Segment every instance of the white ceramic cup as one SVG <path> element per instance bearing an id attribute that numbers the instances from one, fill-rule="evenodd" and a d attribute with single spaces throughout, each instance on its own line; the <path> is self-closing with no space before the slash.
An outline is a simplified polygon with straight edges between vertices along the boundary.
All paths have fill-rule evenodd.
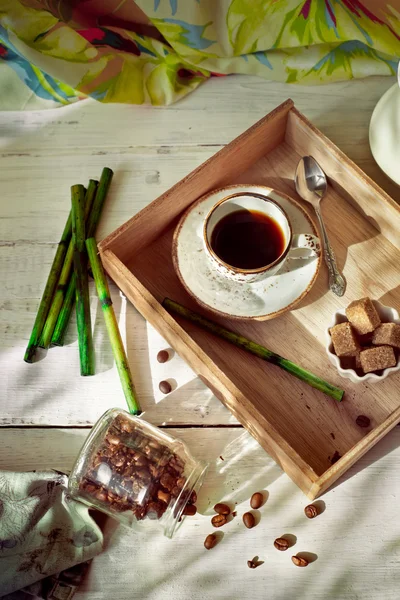
<path id="1" fill-rule="evenodd" d="M 293 234 L 292 228 L 286 212 L 280 207 L 278 203 L 263 195 L 250 192 L 241 192 L 224 198 L 214 205 L 204 220 L 203 234 L 205 251 L 214 268 L 223 275 L 232 280 L 251 283 L 259 281 L 277 273 L 281 268 L 288 257 L 305 259 L 320 255 L 320 240 L 311 234 Z M 261 212 L 274 220 L 282 230 L 285 242 L 284 249 L 281 254 L 274 262 L 255 269 L 245 269 L 232 266 L 222 260 L 212 249 L 211 240 L 214 229 L 221 219 L 238 210 L 247 210 Z M 240 244 L 240 238 L 237 243 Z"/>

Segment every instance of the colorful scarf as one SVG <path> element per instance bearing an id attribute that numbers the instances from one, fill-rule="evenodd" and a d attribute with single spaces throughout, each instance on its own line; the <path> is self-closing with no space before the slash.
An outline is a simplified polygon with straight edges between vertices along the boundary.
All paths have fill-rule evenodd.
<path id="1" fill-rule="evenodd" d="M 400 54 L 400 0 L 135 0 L 32 0 L 0 0 L 0 109 L 16 110 L 61 106 L 89 96 L 99 101 L 161 105 L 169 104 L 186 95 L 210 77 L 237 73 L 258 75 L 267 79 L 290 83 L 315 84 L 375 75 L 395 75 Z"/>

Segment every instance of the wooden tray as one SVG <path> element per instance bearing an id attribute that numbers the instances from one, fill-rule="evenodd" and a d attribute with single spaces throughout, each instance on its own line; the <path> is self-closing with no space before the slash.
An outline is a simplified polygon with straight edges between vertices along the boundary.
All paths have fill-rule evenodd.
<path id="1" fill-rule="evenodd" d="M 395 375 L 376 385 L 354 384 L 340 377 L 325 355 L 324 331 L 334 312 L 355 299 L 367 295 L 400 309 L 398 289 L 400 284 L 400 210 L 396 203 L 356 166 L 297 110 L 291 100 L 287 100 L 104 240 L 99 246 L 104 264 L 110 275 L 145 318 L 156 327 L 174 349 L 185 359 L 217 396 L 310 498 L 316 498 L 400 420 L 400 378 Z M 173 318 L 159 304 L 167 296 L 205 314 L 186 293 L 174 272 L 171 255 L 171 243 L 174 229 L 181 214 L 192 202 L 210 190 L 234 183 L 256 183 L 273 187 L 297 198 L 293 182 L 296 165 L 301 155 L 313 154 L 328 175 L 331 183 L 323 208 L 331 241 L 348 283 L 346 297 L 339 299 L 327 290 L 327 273 L 324 266 L 311 292 L 296 309 L 268 322 L 242 322 L 208 316 L 283 355 L 345 390 L 344 401 L 338 403 L 275 367 L 201 330 L 191 323 Z M 361 414 L 371 418 L 371 425 L 367 430 L 356 426 L 356 417 Z"/>

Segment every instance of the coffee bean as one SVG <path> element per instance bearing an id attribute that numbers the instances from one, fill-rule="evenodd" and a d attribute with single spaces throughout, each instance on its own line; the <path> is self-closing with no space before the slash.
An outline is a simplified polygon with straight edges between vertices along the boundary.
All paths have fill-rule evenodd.
<path id="1" fill-rule="evenodd" d="M 168 361 L 169 359 L 169 352 L 166 350 L 162 350 L 158 352 L 157 357 L 157 361 L 160 363 L 164 363 Z"/>
<path id="2" fill-rule="evenodd" d="M 246 512 L 243 516 L 243 522 L 246 527 L 249 528 L 249 529 L 254 527 L 255 525 L 255 519 L 252 513 L 248 512 Z"/>
<path id="3" fill-rule="evenodd" d="M 304 512 L 307 518 L 312 519 L 318 516 L 318 511 L 316 506 L 311 504 L 312 505 L 307 505 L 304 510 Z"/>
<path id="4" fill-rule="evenodd" d="M 92 484 L 86 483 L 82 484 L 81 484 L 80 488 L 90 494 L 93 494 L 96 490 L 96 486 Z"/>
<path id="5" fill-rule="evenodd" d="M 247 566 L 252 569 L 254 569 L 258 566 L 257 565 L 254 561 L 250 560 L 247 561 Z"/>
<path id="6" fill-rule="evenodd" d="M 148 460 L 146 456 L 140 453 L 136 453 L 133 458 L 133 459 L 135 462 L 136 466 L 140 467 L 147 466 L 148 462 Z"/>
<path id="7" fill-rule="evenodd" d="M 165 473 L 160 477 L 160 482 L 163 487 L 169 491 L 171 491 L 175 485 L 175 478 L 169 473 Z"/>
<path id="8" fill-rule="evenodd" d="M 370 420 L 367 416 L 363 415 L 359 415 L 356 419 L 356 424 L 360 427 L 365 428 L 370 426 Z"/>
<path id="9" fill-rule="evenodd" d="M 214 548 L 218 541 L 218 540 L 215 534 L 209 534 L 206 538 L 204 542 L 204 547 L 208 550 Z"/>
<path id="10" fill-rule="evenodd" d="M 212 516 L 211 522 L 214 527 L 220 527 L 226 524 L 227 523 L 227 519 L 225 515 L 219 514 L 218 514 L 213 517 Z"/>
<path id="11" fill-rule="evenodd" d="M 195 515 L 197 511 L 197 507 L 196 506 L 191 504 L 187 504 L 184 509 L 183 508 L 182 514 L 186 516 L 193 516 Z"/>
<path id="12" fill-rule="evenodd" d="M 126 420 L 123 420 L 120 424 L 120 430 L 126 433 L 130 433 L 132 432 L 134 427 L 133 424 Z"/>
<path id="13" fill-rule="evenodd" d="M 177 498 L 179 495 L 181 491 L 176 485 L 171 491 L 171 493 L 172 497 Z"/>
<path id="14" fill-rule="evenodd" d="M 282 551 L 286 551 L 289 547 L 289 542 L 284 538 L 277 538 L 274 542 L 274 547 L 278 550 Z"/>
<path id="15" fill-rule="evenodd" d="M 99 490 L 96 494 L 95 496 L 97 500 L 102 501 L 100 502 L 105 502 L 107 499 L 107 495 L 105 491 L 101 490 Z"/>
<path id="16" fill-rule="evenodd" d="M 196 504 L 197 500 L 197 495 L 195 490 L 193 490 L 190 497 L 189 502 L 189 504 Z"/>
<path id="17" fill-rule="evenodd" d="M 172 388 L 169 382 L 167 381 L 161 381 L 159 384 L 159 388 L 162 393 L 164 394 L 168 394 L 171 392 Z"/>
<path id="18" fill-rule="evenodd" d="M 301 557 L 297 556 L 292 556 L 291 559 L 294 564 L 299 567 L 305 567 L 309 564 L 307 560 Z"/>
<path id="19" fill-rule="evenodd" d="M 219 514 L 222 515 L 229 515 L 231 511 L 229 506 L 223 503 L 217 503 L 214 507 L 214 511 Z"/>
<path id="20" fill-rule="evenodd" d="M 159 489 L 157 493 L 157 499 L 167 504 L 170 502 L 170 495 L 169 493 Z"/>
<path id="21" fill-rule="evenodd" d="M 251 508 L 256 509 L 260 508 L 264 500 L 263 495 L 261 492 L 257 492 L 253 494 L 250 500 L 250 504 Z"/>
<path id="22" fill-rule="evenodd" d="M 107 439 L 109 443 L 109 444 L 114 445 L 118 445 L 120 442 L 120 438 L 114 435 L 109 435 L 108 434 Z"/>

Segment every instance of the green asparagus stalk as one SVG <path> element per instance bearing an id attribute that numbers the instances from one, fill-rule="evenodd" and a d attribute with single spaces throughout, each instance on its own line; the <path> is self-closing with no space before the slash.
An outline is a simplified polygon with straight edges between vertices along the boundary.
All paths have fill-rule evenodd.
<path id="1" fill-rule="evenodd" d="M 86 245 L 90 263 L 98 295 L 101 305 L 111 345 L 121 382 L 124 393 L 130 413 L 135 414 L 140 414 L 141 410 L 136 395 L 128 362 L 121 337 L 111 299 L 106 276 L 100 259 L 98 255 L 97 247 L 95 239 L 93 237 L 86 240 Z"/>
<path id="2" fill-rule="evenodd" d="M 76 281 L 76 309 L 81 375 L 85 376 L 94 374 L 94 352 L 91 327 L 90 305 L 87 266 L 88 260 L 85 242 L 85 218 L 84 209 L 85 197 L 83 185 L 75 185 L 71 187 L 72 210 L 72 231 L 74 270 Z"/>
<path id="3" fill-rule="evenodd" d="M 75 288 L 76 284 L 74 275 L 72 275 L 68 287 L 63 304 L 59 313 L 58 318 L 51 341 L 53 345 L 62 346 L 63 344 L 66 331 L 72 311 L 75 298 Z M 101 214 L 113 174 L 112 170 L 108 168 L 104 168 L 102 173 L 91 213 L 87 225 L 87 238 L 94 236 Z"/>
<path id="4" fill-rule="evenodd" d="M 47 349 L 52 341 L 52 337 L 65 296 L 73 267 L 73 243 L 71 239 L 64 261 L 61 272 L 59 277 L 58 284 L 54 297 L 49 310 L 40 341 L 40 346 Z M 85 217 L 89 215 L 97 188 L 98 181 L 90 180 L 87 190 L 85 200 Z"/>
<path id="5" fill-rule="evenodd" d="M 166 297 L 163 302 L 163 306 L 170 312 L 181 316 L 200 326 L 202 328 L 261 358 L 266 361 L 276 365 L 315 388 L 319 390 L 338 401 L 342 400 L 344 394 L 343 390 L 332 385 L 322 379 L 266 348 L 207 319 L 174 301 Z"/>
<path id="6" fill-rule="evenodd" d="M 71 212 L 70 212 L 63 232 L 57 248 L 56 252 L 47 281 L 41 300 L 30 338 L 28 344 L 24 357 L 25 362 L 32 363 L 34 358 L 35 353 L 38 346 L 43 329 L 52 301 L 67 250 L 68 245 L 70 241 L 72 231 L 71 222 Z"/>

